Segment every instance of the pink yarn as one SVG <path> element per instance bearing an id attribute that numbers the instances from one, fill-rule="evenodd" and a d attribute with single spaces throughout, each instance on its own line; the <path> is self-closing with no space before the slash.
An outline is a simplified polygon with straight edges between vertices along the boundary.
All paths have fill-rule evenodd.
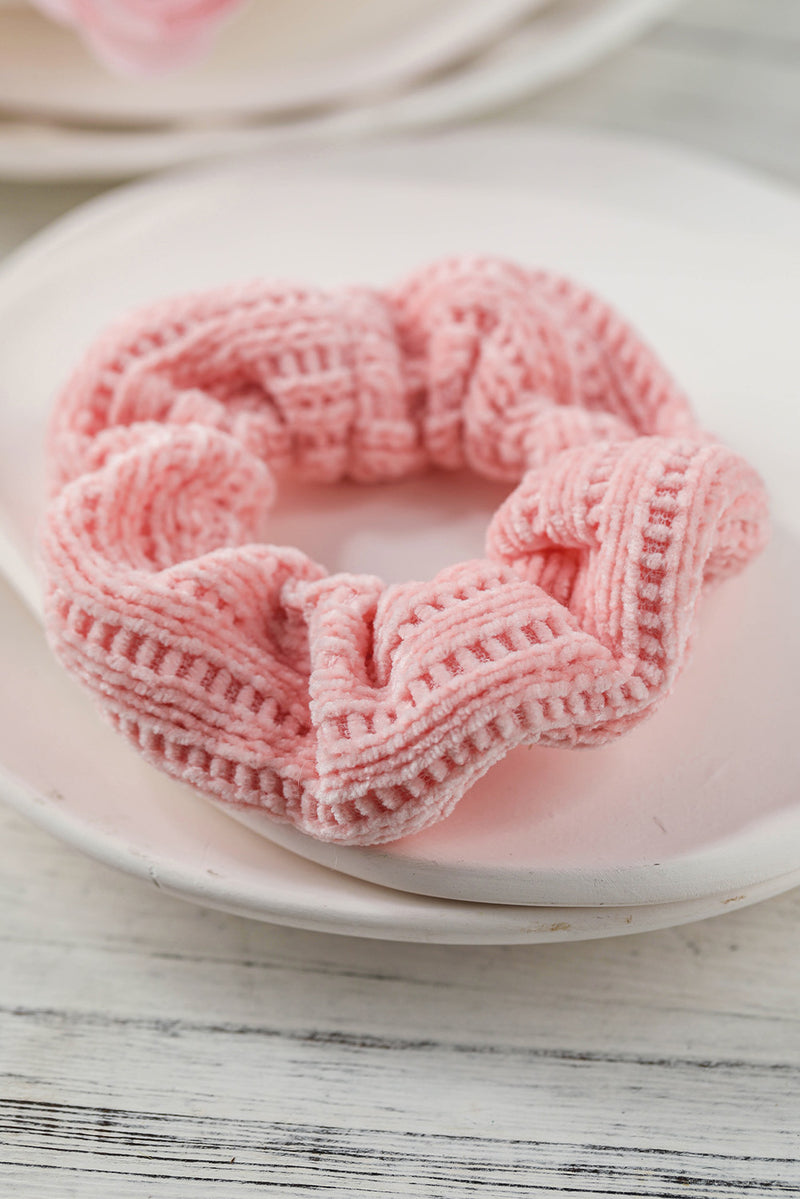
<path id="1" fill-rule="evenodd" d="M 48 635 L 63 664 L 93 691 L 107 717 L 158 767 L 221 801 L 260 808 L 324 840 L 366 844 L 392 840 L 443 818 L 472 783 L 514 746 L 599 744 L 635 725 L 666 695 L 685 660 L 697 601 L 705 586 L 744 567 L 766 540 L 767 516 L 763 484 L 745 461 L 698 429 L 685 399 L 651 352 L 604 302 L 566 279 L 490 258 L 436 262 L 387 293 L 355 288 L 332 292 L 259 283 L 161 303 L 104 335 L 92 348 L 58 401 L 49 435 L 53 490 L 43 534 Z M 433 580 L 388 586 L 372 576 L 328 573 L 297 549 L 259 543 L 278 471 L 290 469 L 314 480 L 388 481 L 430 467 L 462 468 L 519 483 L 489 525 L 486 557 L 443 570 Z"/>

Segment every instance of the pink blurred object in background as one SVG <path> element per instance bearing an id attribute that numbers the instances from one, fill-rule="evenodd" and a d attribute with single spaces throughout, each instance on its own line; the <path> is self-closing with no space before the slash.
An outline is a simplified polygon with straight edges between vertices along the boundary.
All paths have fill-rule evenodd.
<path id="1" fill-rule="evenodd" d="M 243 0 L 33 0 L 34 4 L 49 16 L 76 27 L 92 50 L 112 69 L 124 74 L 148 74 L 179 67 L 205 53 L 218 29 L 230 12 L 242 6 Z"/>

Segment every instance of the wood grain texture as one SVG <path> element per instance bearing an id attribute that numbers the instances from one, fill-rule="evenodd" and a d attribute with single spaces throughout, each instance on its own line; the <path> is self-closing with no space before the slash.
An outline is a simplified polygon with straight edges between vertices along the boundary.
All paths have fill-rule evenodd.
<path id="1" fill-rule="evenodd" d="M 658 933 L 586 944 L 469 948 L 374 943 L 279 929 L 192 907 L 82 858 L 8 812 L 2 812 L 2 981 L 0 985 L 0 1194 L 29 1196 L 166 1196 L 214 1199 L 239 1193 L 464 1196 L 475 1194 L 681 1196 L 800 1195 L 800 892 L 702 924 Z"/>
<path id="2" fill-rule="evenodd" d="M 487 948 L 384 944 L 276 928 L 191 907 L 79 856 L 0 808 L 0 1199 L 228 1199 L 248 1195 L 384 1197 L 555 1196 L 717 1199 L 800 1196 L 800 892 L 693 926 L 602 942 Z M 800 180 L 800 4 L 795 0 L 693 0 L 635 46 L 503 118 L 520 122 L 543 118 L 669 137 Z M 1 186 L 0 251 L 9 249 L 28 233 L 99 188 Z"/>
<path id="3" fill-rule="evenodd" d="M 666 140 L 745 163 L 795 181 L 800 180 L 800 157 L 797 138 L 800 122 L 800 4 L 795 0 L 687 0 L 666 20 L 633 45 L 595 65 L 580 76 L 516 106 L 505 118 L 521 122 L 535 120 L 623 131 Z"/>

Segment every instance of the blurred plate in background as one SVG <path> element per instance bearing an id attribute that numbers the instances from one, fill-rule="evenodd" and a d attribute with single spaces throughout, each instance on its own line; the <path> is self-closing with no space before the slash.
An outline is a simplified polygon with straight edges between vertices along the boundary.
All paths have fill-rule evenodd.
<path id="1" fill-rule="evenodd" d="M 328 65 L 286 61 L 277 69 L 271 57 L 277 44 L 298 32 L 288 17 L 296 6 L 279 5 L 273 17 L 283 13 L 284 29 L 272 44 L 266 32 L 241 39 L 246 22 L 266 22 L 273 6 L 265 2 L 246 10 L 224 35 L 210 59 L 180 74 L 133 83 L 113 77 L 97 64 L 72 33 L 52 25 L 32 11 L 14 5 L 0 10 L 0 111 L 0 176 L 34 179 L 125 176 L 190 161 L 271 146 L 340 141 L 369 134 L 407 131 L 473 118 L 553 85 L 635 38 L 678 0 L 503 0 L 490 4 L 418 0 L 402 7 L 386 2 L 367 6 L 348 0 L 326 5 L 313 42 L 297 42 L 306 57 L 315 54 Z M 342 4 L 370 15 L 372 43 L 356 22 L 342 32 L 329 17 Z M 407 22 L 401 37 L 396 26 L 402 11 Z"/>
<path id="2" fill-rule="evenodd" d="M 386 92 L 471 55 L 506 31 L 513 22 L 554 0 L 373 0 L 259 0 L 234 13 L 216 38 L 212 50 L 200 63 L 161 75 L 129 78 L 114 74 L 95 59 L 73 30 L 56 23 L 21 2 L 0 8 L 0 106 L 6 110 L 89 124 L 135 124 L 209 120 L 304 109 L 346 100 L 365 93 Z"/>

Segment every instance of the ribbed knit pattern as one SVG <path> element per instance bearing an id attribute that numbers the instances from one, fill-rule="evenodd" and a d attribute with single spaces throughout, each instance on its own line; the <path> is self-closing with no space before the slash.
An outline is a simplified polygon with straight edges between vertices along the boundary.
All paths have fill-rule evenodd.
<path id="1" fill-rule="evenodd" d="M 326 841 L 367 844 L 392 840 L 443 818 L 474 781 L 515 745 L 600 744 L 639 722 L 669 691 L 685 659 L 697 603 L 705 585 L 741 569 L 766 541 L 767 509 L 762 483 L 745 461 L 698 429 L 683 395 L 648 348 L 607 304 L 565 278 L 482 257 L 434 263 L 386 293 L 355 288 L 332 292 L 260 283 L 171 300 L 138 314 L 98 339 L 60 397 L 49 429 L 52 490 L 42 539 L 48 636 L 62 663 L 93 692 L 106 716 L 154 765 L 221 801 L 260 808 Z M 277 474 L 288 471 L 318 481 L 387 482 L 428 468 L 464 468 L 518 484 L 488 527 L 486 557 L 443 570 L 433 580 L 388 586 L 371 575 L 330 574 L 297 549 L 263 544 Z"/>

